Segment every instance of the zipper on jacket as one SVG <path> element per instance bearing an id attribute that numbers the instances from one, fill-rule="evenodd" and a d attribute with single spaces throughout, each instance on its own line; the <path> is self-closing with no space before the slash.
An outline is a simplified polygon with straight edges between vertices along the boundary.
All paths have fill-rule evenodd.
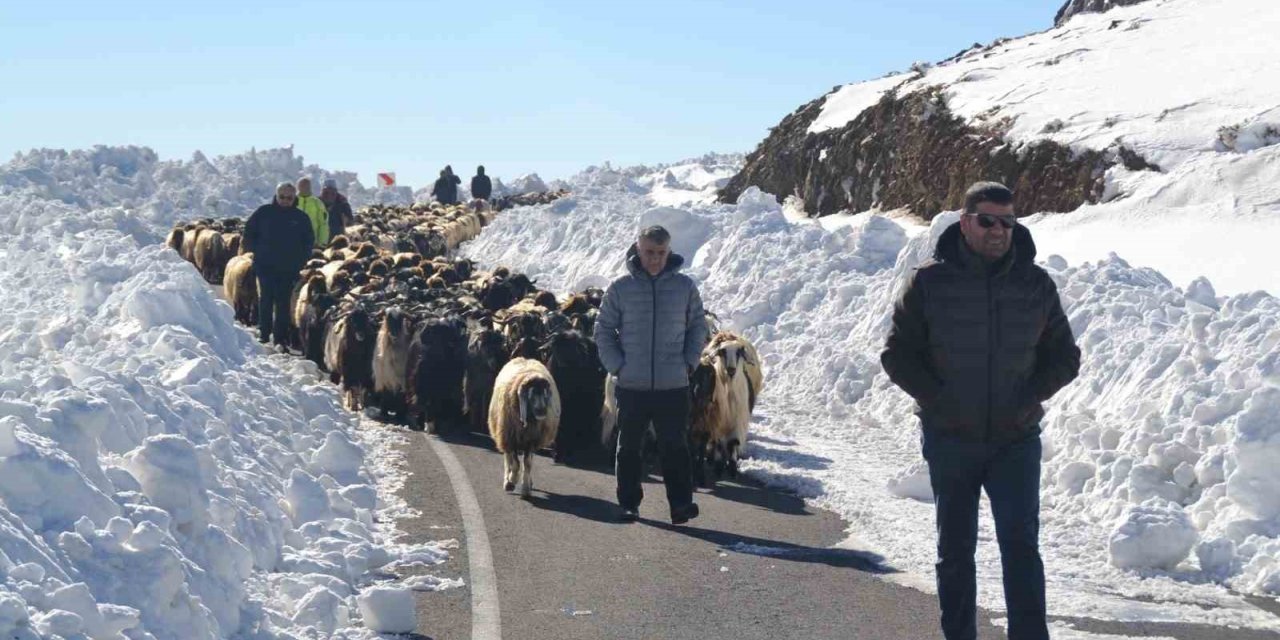
<path id="1" fill-rule="evenodd" d="M 650 276 L 651 281 L 652 297 L 651 347 L 651 391 L 656 390 L 656 330 L 657 318 L 656 277 Z"/>
<path id="2" fill-rule="evenodd" d="M 988 340 L 987 413 L 983 439 L 983 443 L 991 441 L 993 402 L 994 404 L 994 394 L 993 390 L 994 382 L 995 354 L 998 347 L 998 326 L 999 321 L 996 302 L 993 293 L 993 275 L 988 273 L 986 281 L 989 323 Z"/>

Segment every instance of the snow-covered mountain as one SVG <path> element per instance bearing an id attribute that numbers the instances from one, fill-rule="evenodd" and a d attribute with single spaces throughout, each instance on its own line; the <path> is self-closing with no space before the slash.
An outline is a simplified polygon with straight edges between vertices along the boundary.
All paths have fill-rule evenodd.
<path id="1" fill-rule="evenodd" d="M 1043 214 L 1037 221 L 1051 230 L 1041 247 L 1074 259 L 1099 259 L 1116 250 L 1133 263 L 1156 267 L 1182 285 L 1203 274 L 1225 291 L 1280 290 L 1280 272 L 1251 258 L 1271 252 L 1268 240 L 1280 232 L 1280 102 L 1280 57 L 1274 55 L 1273 25 L 1280 23 L 1280 3 L 1264 0 L 1154 0 L 1138 3 L 1071 2 L 1063 10 L 1073 15 L 1051 30 L 973 47 L 935 65 L 918 65 L 909 72 L 840 87 L 785 117 L 721 194 L 729 202 L 751 185 L 784 198 L 793 195 L 811 215 L 905 208 L 926 218 L 959 207 L 965 187 L 978 179 L 997 179 L 1015 188 L 1020 215 Z"/>

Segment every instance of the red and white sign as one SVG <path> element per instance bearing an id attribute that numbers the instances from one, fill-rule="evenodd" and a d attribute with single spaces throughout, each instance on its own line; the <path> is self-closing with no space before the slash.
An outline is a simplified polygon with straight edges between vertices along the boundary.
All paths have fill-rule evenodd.
<path id="1" fill-rule="evenodd" d="M 388 172 L 386 173 L 378 173 L 377 177 L 378 187 L 393 187 L 396 183 L 395 172 Z"/>

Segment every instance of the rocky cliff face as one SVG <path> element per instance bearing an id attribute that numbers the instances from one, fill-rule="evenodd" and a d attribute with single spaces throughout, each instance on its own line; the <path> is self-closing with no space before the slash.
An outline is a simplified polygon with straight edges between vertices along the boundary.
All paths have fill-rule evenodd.
<path id="1" fill-rule="evenodd" d="M 1153 168 L 1136 154 L 1119 146 L 1103 151 L 1074 151 L 1048 140 L 1022 145 L 1009 144 L 1003 137 L 1004 120 L 968 122 L 950 113 L 942 90 L 936 87 L 900 96 L 891 92 L 842 128 L 811 134 L 806 131 L 821 110 L 826 97 L 810 102 L 785 118 L 747 159 L 744 167 L 719 194 L 722 201 L 732 202 L 750 185 L 782 197 L 798 195 L 811 216 L 822 216 L 844 210 L 863 211 L 876 207 L 885 210 L 907 208 L 928 220 L 941 211 L 959 209 L 967 186 L 979 180 L 1000 180 L 1017 193 L 1015 207 L 1019 212 L 1068 211 L 1101 198 L 1105 169 L 1117 163 L 1136 169 Z"/>
<path id="2" fill-rule="evenodd" d="M 1057 13 L 1055 17 L 1055 26 L 1062 24 L 1075 15 L 1083 13 L 1094 13 L 1103 12 L 1116 7 L 1135 5 L 1148 0 L 1067 0 Z"/>

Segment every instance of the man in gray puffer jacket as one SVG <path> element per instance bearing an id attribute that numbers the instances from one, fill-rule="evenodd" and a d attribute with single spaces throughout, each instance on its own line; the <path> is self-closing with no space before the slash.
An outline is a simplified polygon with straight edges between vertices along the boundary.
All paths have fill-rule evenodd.
<path id="1" fill-rule="evenodd" d="M 692 500 L 691 464 L 687 441 L 688 419 L 690 408 L 689 373 L 696 365 L 708 337 L 700 295 L 692 279 L 678 272 L 685 259 L 670 252 L 670 233 L 658 225 L 645 229 L 626 255 L 627 274 L 614 281 L 606 291 L 596 325 L 595 337 L 602 366 L 617 379 L 617 391 L 619 436 L 616 461 L 617 493 L 623 521 L 635 521 L 642 498 L 642 441 L 651 421 L 657 437 L 672 522 L 679 525 L 698 515 L 698 507 Z"/>

